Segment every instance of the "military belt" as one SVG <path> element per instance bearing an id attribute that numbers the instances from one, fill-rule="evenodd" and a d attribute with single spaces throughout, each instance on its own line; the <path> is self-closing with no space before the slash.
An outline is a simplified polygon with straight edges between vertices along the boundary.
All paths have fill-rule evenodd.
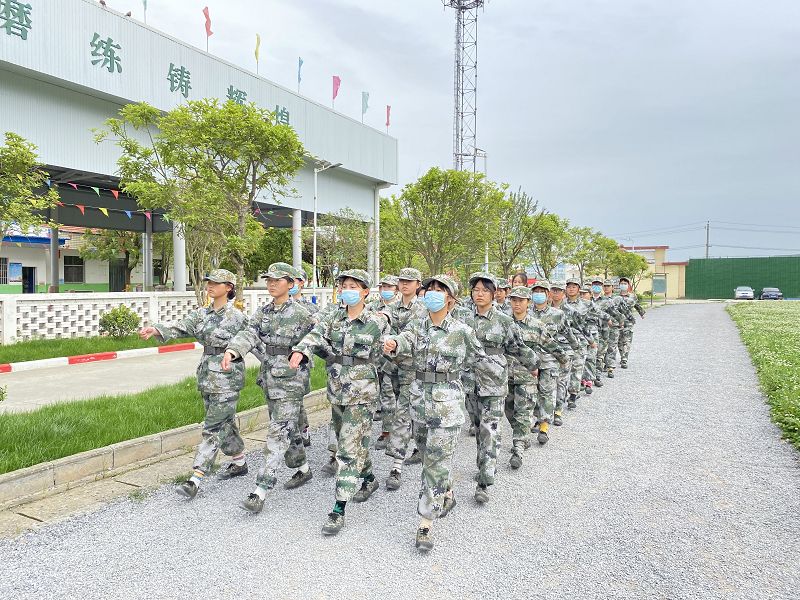
<path id="1" fill-rule="evenodd" d="M 265 355 L 276 356 L 285 356 L 289 354 L 292 348 L 288 346 L 267 346 L 265 350 Z"/>
<path id="2" fill-rule="evenodd" d="M 204 346 L 203 355 L 221 355 L 225 353 L 226 349 L 225 347 L 218 347 Z"/>
<path id="3" fill-rule="evenodd" d="M 424 383 L 439 383 L 460 380 L 460 373 L 454 372 L 443 373 L 430 371 L 416 371 L 416 379 Z"/>
<path id="4" fill-rule="evenodd" d="M 500 355 L 504 354 L 504 350 L 502 348 L 494 347 L 485 347 L 484 349 L 486 354 L 489 355 Z"/>
<path id="5" fill-rule="evenodd" d="M 340 364 L 344 366 L 365 365 L 373 364 L 369 360 L 352 356 L 346 355 L 341 356 L 336 356 L 331 359 L 330 363 Z"/>

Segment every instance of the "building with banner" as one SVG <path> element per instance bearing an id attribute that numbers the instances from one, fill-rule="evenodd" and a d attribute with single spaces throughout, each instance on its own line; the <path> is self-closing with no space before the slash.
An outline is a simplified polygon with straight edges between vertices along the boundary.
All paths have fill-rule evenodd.
<path id="1" fill-rule="evenodd" d="M 96 145 L 92 132 L 127 103 L 145 101 L 165 112 L 188 100 L 210 97 L 254 103 L 275 112 L 276 119 L 294 128 L 310 157 L 291 185 L 298 195 L 288 198 L 260 197 L 255 211 L 264 225 L 293 229 L 293 263 L 301 265 L 301 227 L 311 222 L 315 204 L 314 193 L 315 168 L 336 166 L 318 173 L 318 213 L 331 213 L 347 207 L 371 222 L 378 222 L 379 190 L 397 182 L 397 140 L 286 88 L 89 0 L 3 0 L 0 5 L 0 132 L 13 131 L 36 145 L 63 202 L 52 217 L 64 227 L 119 229 L 139 232 L 144 236 L 142 281 L 147 288 L 154 284 L 152 234 L 173 231 L 173 226 L 156 211 L 146 211 L 119 191 L 116 164 L 120 152 L 112 142 Z M 3 240 L 0 250 L 0 288 L 17 285 L 17 264 L 21 264 L 21 277 L 38 289 L 43 285 L 69 285 L 67 272 L 78 272 L 64 241 L 71 236 L 54 231 L 41 236 Z M 184 240 L 173 234 L 175 289 L 184 289 L 186 272 Z M 366 264 L 376 274 L 379 270 L 379 234 L 373 227 Z M 48 255 L 45 263 L 31 257 Z M 111 282 L 113 265 L 107 265 Z"/>

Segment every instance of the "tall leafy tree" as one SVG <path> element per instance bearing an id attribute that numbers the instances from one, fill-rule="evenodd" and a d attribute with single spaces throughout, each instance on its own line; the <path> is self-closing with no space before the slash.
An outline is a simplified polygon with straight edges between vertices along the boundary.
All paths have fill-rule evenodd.
<path id="1" fill-rule="evenodd" d="M 504 196 L 504 189 L 486 180 L 483 174 L 452 170 L 444 170 L 434 167 L 417 181 L 405 186 L 399 199 L 401 213 L 400 232 L 413 250 L 423 258 L 430 273 L 440 273 L 453 266 L 460 260 L 474 256 L 484 243 L 496 235 L 499 212 Z"/>
<path id="2" fill-rule="evenodd" d="M 224 240 L 224 255 L 235 268 L 239 281 L 245 281 L 245 261 L 256 249 L 261 239 L 252 226 L 255 220 L 252 214 L 254 202 L 260 198 L 276 201 L 294 192 L 289 187 L 292 178 L 304 163 L 304 150 L 294 130 L 287 125 L 277 123 L 274 114 L 251 103 L 242 105 L 232 101 L 221 103 L 215 99 L 203 99 L 182 104 L 165 114 L 145 103 L 127 105 L 121 109 L 119 118 L 106 120 L 106 129 L 96 133 L 96 140 L 114 139 L 123 152 L 118 164 L 124 190 L 135 197 L 144 207 L 164 209 L 169 219 L 184 224 L 187 244 L 194 235 L 202 237 L 201 247 Z M 242 285 L 237 287 L 238 300 L 242 298 Z"/>
<path id="3" fill-rule="evenodd" d="M 0 147 L 0 240 L 8 234 L 12 227 L 16 227 L 23 234 L 33 227 L 47 226 L 47 211 L 56 206 L 58 195 L 55 190 L 47 187 L 48 174 L 38 162 L 36 146 L 15 133 L 5 132 L 5 144 Z"/>
<path id="4" fill-rule="evenodd" d="M 580 280 L 584 282 L 588 274 L 596 268 L 598 259 L 598 249 L 597 244 L 601 237 L 600 233 L 589 227 L 571 227 L 566 231 L 571 239 L 569 252 L 565 259 L 568 262 L 578 267 Z"/>
<path id="5" fill-rule="evenodd" d="M 391 198 L 381 198 L 380 209 L 380 258 L 382 271 L 388 273 L 396 273 L 404 267 L 413 266 L 422 260 L 416 253 L 404 234 L 405 227 L 403 221 L 405 219 L 398 199 L 393 195 Z"/>
<path id="6" fill-rule="evenodd" d="M 516 192 L 510 193 L 501 205 L 498 225 L 495 240 L 495 250 L 503 277 L 507 278 L 514 264 L 528 246 L 545 211 L 539 209 L 538 202 L 525 192 L 520 189 Z"/>
<path id="7" fill-rule="evenodd" d="M 125 274 L 125 286 L 131 286 L 131 273 L 139 263 L 141 256 L 141 234 L 129 231 L 106 229 L 95 231 L 87 230 L 83 237 L 83 244 L 79 252 L 80 256 L 85 260 L 100 260 L 111 262 L 121 259 Z"/>
<path id="8" fill-rule="evenodd" d="M 619 277 L 625 276 L 630 278 L 634 289 L 636 289 L 641 280 L 649 277 L 649 265 L 646 259 L 642 256 L 633 252 L 629 252 L 621 249 L 616 256 L 614 263 L 614 273 Z"/>
<path id="9" fill-rule="evenodd" d="M 324 287 L 332 282 L 335 269 L 342 270 L 357 268 L 364 269 L 367 263 L 368 235 L 368 218 L 346 207 L 332 214 L 320 215 L 318 219 L 317 248 L 317 257 L 318 279 Z M 304 253 L 308 256 L 313 255 L 313 230 L 303 236 L 305 245 Z"/>
<path id="10" fill-rule="evenodd" d="M 573 240 L 569 233 L 570 225 L 568 220 L 551 213 L 546 213 L 539 219 L 532 238 L 529 250 L 530 256 L 540 274 L 545 278 L 549 279 L 557 265 L 566 260 L 572 251 Z"/>

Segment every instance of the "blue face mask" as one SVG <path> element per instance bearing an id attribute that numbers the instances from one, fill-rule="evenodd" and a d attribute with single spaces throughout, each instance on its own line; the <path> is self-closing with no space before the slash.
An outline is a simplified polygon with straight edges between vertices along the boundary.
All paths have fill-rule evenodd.
<path id="1" fill-rule="evenodd" d="M 531 297 L 534 304 L 536 305 L 540 305 L 545 303 L 547 299 L 547 294 L 543 292 L 534 292 Z"/>
<path id="2" fill-rule="evenodd" d="M 423 303 L 428 310 L 433 313 L 440 311 L 445 307 L 446 298 L 444 292 L 436 291 L 427 291 L 423 299 Z"/>
<path id="3" fill-rule="evenodd" d="M 600 294 L 602 291 L 602 287 L 599 285 L 595 285 L 591 286 L 591 291 L 595 294 Z"/>
<path id="4" fill-rule="evenodd" d="M 300 289 L 296 283 L 295 283 L 292 288 L 289 289 L 288 294 L 291 296 L 297 295 L 300 290 Z"/>
<path id="5" fill-rule="evenodd" d="M 340 295 L 341 300 L 348 306 L 354 306 L 358 304 L 361 299 L 361 293 L 357 290 L 343 290 Z"/>
<path id="6" fill-rule="evenodd" d="M 627 292 L 629 289 L 629 287 L 627 283 L 621 283 L 619 287 L 620 287 L 620 292 Z"/>
<path id="7" fill-rule="evenodd" d="M 391 290 L 384 290 L 380 292 L 381 299 L 382 298 L 387 301 L 393 299 L 395 295 L 395 292 Z"/>

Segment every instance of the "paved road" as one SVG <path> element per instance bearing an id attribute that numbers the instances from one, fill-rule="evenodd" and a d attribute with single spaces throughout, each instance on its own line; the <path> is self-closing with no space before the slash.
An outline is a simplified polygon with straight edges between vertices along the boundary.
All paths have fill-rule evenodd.
<path id="1" fill-rule="evenodd" d="M 0 374 L 0 385 L 7 386 L 8 398 L 0 404 L 0 412 L 25 412 L 58 402 L 91 398 L 100 395 L 135 393 L 155 386 L 174 383 L 195 374 L 202 350 L 193 350 L 106 361 Z M 256 358 L 249 354 L 247 360 L 249 366 L 257 364 Z"/>
<path id="2" fill-rule="evenodd" d="M 434 527 L 436 546 L 430 556 L 420 556 L 413 547 L 418 468 L 406 468 L 404 488 L 394 493 L 382 489 L 365 505 L 349 504 L 346 529 L 336 538 L 323 538 L 318 530 L 332 502 L 332 480 L 318 475 L 305 489 L 274 492 L 263 514 L 251 518 L 234 506 L 253 484 L 244 480 L 209 485 L 193 503 L 182 502 L 167 486 L 142 502 L 123 500 L 98 512 L 1 543 L 0 597 L 7 598 L 194 598 L 418 598 L 422 597 L 505 598 L 797 598 L 800 587 L 800 463 L 797 452 L 781 441 L 760 395 L 752 366 L 732 324 L 720 305 L 691 305 L 655 309 L 637 328 L 631 367 L 572 412 L 547 446 L 528 450 L 522 470 L 510 472 L 506 450 L 490 504 L 479 508 L 472 500 L 475 440 L 463 436 L 457 455 L 457 509 Z M 314 470 L 322 466 L 324 431 L 316 431 L 312 460 Z M 376 471 L 385 475 L 389 462 L 380 454 Z M 510 432 L 504 427 L 506 449 Z"/>

